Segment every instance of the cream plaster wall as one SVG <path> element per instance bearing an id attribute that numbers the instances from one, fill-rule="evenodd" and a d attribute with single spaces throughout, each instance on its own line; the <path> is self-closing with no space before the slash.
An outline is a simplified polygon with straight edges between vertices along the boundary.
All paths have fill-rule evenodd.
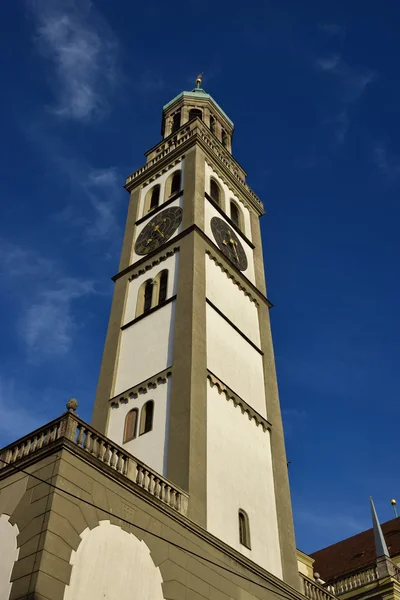
<path id="1" fill-rule="evenodd" d="M 228 318 L 256 345 L 260 348 L 260 338 L 258 314 L 258 310 L 256 304 L 237 286 L 207 254 L 206 257 L 206 292 L 207 298 L 217 306 L 224 314 Z"/>
<path id="2" fill-rule="evenodd" d="M 262 355 L 255 349 L 227 322 L 207 303 L 206 311 L 207 351 L 207 367 L 212 373 L 229 387 L 259 413 L 267 419 L 264 385 Z"/>
<path id="3" fill-rule="evenodd" d="M 107 436 L 119 445 L 123 446 L 127 451 L 145 463 L 160 474 L 166 477 L 168 442 L 167 435 L 168 429 L 169 403 L 171 380 L 170 376 L 166 383 L 161 383 L 155 388 L 150 390 L 146 393 L 139 394 L 137 398 L 128 398 L 127 402 L 110 408 Z M 150 400 L 154 400 L 153 427 L 151 431 L 145 434 L 141 435 L 127 443 L 123 445 L 123 439 L 126 414 L 133 408 L 139 408 L 139 418 L 144 404 Z"/>
<path id="4" fill-rule="evenodd" d="M 217 211 L 210 201 L 205 198 L 205 232 L 208 237 L 215 243 L 215 239 L 212 233 L 210 222 L 214 216 L 221 218 L 223 218 L 221 214 Z M 252 248 L 238 235 L 247 257 L 248 265 L 247 269 L 242 273 L 253 283 L 255 283 L 254 267 L 253 252 Z"/>
<path id="5" fill-rule="evenodd" d="M 163 600 L 162 579 L 160 572 L 152 560 L 149 549 L 144 541 L 139 541 L 133 534 L 123 531 L 120 527 L 113 525 L 108 521 L 101 521 L 100 525 L 91 530 L 87 528 L 81 535 L 82 540 L 76 551 L 72 551 L 70 563 L 73 565 L 71 574 L 70 585 L 65 588 L 64 600 L 97 600 L 105 598 L 109 600 Z"/>
<path id="6" fill-rule="evenodd" d="M 148 219 L 146 219 L 136 227 L 134 242 L 132 249 L 131 265 L 137 261 L 143 259 L 144 257 L 143 255 L 139 255 L 134 251 L 134 247 L 136 240 L 139 235 L 141 231 L 151 219 L 154 215 L 153 212 L 148 214 Z M 183 204 L 183 195 L 182 195 L 168 205 L 165 209 L 177 206 L 182 208 Z M 170 239 L 172 239 L 181 232 L 182 228 L 182 223 L 173 234 Z M 170 173 L 168 171 L 168 176 Z"/>
<path id="7" fill-rule="evenodd" d="M 274 490 L 270 441 L 270 434 L 252 421 L 242 412 L 239 406 L 235 407 L 231 401 L 227 401 L 224 393 L 219 394 L 217 387 L 209 384 L 207 394 L 207 530 L 273 574 L 281 578 L 282 572 Z M 239 541 L 238 509 L 243 509 L 249 517 L 251 549 L 241 545 Z"/>
<path id="8" fill-rule="evenodd" d="M 243 232 L 246 237 L 252 241 L 251 234 L 250 210 L 244 205 L 232 191 L 213 170 L 206 162 L 205 167 L 205 190 L 210 196 L 210 180 L 212 176 L 219 184 L 223 192 L 223 197 L 221 207 L 230 218 L 230 199 L 234 200 L 240 209 L 242 214 L 244 227 Z"/>
<path id="9" fill-rule="evenodd" d="M 175 314 L 175 301 L 172 302 L 155 311 L 127 328 L 121 331 L 119 353 L 117 359 L 117 365 L 113 397 L 167 368 L 172 363 L 173 337 Z"/>
<path id="10" fill-rule="evenodd" d="M 167 298 L 168 298 L 176 294 L 177 288 L 177 278 L 179 254 L 178 252 L 164 260 L 128 283 L 127 298 L 123 322 L 125 324 L 135 319 L 136 313 L 137 299 L 138 291 L 143 282 L 156 277 L 159 272 L 166 269 L 168 270 L 168 279 Z"/>
<path id="11" fill-rule="evenodd" d="M 3 513 L 0 517 L 0 600 L 8 600 L 11 589 L 11 585 L 10 581 L 11 575 L 13 569 L 14 563 L 18 558 L 19 550 L 17 547 L 17 536 L 19 532 L 16 525 L 12 526 L 9 522 L 9 516 Z"/>

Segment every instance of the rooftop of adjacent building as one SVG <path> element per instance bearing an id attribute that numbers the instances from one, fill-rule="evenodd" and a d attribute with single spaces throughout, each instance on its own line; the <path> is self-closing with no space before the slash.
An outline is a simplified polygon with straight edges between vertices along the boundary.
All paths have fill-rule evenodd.
<path id="1" fill-rule="evenodd" d="M 313 566 L 314 572 L 319 573 L 320 577 L 328 583 L 356 571 L 360 571 L 376 562 L 376 553 L 373 528 L 372 528 L 310 554 L 315 561 Z M 382 529 L 391 560 L 395 557 L 400 557 L 400 516 L 382 524 Z"/>

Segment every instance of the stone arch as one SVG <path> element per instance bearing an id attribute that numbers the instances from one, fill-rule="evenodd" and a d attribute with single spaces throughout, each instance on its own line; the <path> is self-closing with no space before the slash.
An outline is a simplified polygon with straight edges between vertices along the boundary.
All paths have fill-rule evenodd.
<path id="1" fill-rule="evenodd" d="M 0 600 L 8 600 L 10 594 L 12 583 L 10 582 L 11 576 L 15 561 L 17 561 L 19 553 L 17 538 L 19 531 L 16 524 L 12 525 L 9 521 L 10 517 L 3 513 L 0 517 L 0 596 Z"/>
<path id="2" fill-rule="evenodd" d="M 108 600 L 164 600 L 162 589 L 162 578 L 159 568 L 155 566 L 150 554 L 150 550 L 144 541 L 140 541 L 136 536 L 123 530 L 119 526 L 110 524 L 108 520 L 100 521 L 99 526 L 92 529 L 86 528 L 80 535 L 81 541 L 76 551 L 72 551 L 70 562 L 72 569 L 69 585 L 65 587 L 64 600 L 90 600 L 104 597 Z"/>

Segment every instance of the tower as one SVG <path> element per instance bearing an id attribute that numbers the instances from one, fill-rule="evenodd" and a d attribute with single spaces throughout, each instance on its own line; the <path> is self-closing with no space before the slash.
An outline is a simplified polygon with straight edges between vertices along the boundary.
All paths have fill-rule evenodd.
<path id="1" fill-rule="evenodd" d="M 299 586 L 287 470 L 269 319 L 270 303 L 266 296 L 259 218 L 265 213 L 261 202 L 246 183 L 246 173 L 231 154 L 233 123 L 215 101 L 198 85 L 194 90 L 180 94 L 163 107 L 161 141 L 146 153 L 146 164 L 126 178 L 125 188 L 131 194 L 118 274 L 114 276 L 115 288 L 93 415 L 93 427 L 188 493 L 188 518 L 295 588 Z"/>

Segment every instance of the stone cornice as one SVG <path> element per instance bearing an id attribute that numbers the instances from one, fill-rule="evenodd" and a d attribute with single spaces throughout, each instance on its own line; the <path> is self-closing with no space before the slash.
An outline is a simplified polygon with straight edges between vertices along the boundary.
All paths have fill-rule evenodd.
<path id="1" fill-rule="evenodd" d="M 224 393 L 227 401 L 232 400 L 233 404 L 235 407 L 239 406 L 241 410 L 242 414 L 246 414 L 249 420 L 253 420 L 257 426 L 261 426 L 264 432 L 272 430 L 272 424 L 249 405 L 239 396 L 233 392 L 230 388 L 214 375 L 211 371 L 207 370 L 207 378 L 211 387 L 217 386 L 219 394 Z"/>
<path id="2" fill-rule="evenodd" d="M 157 176 L 158 172 L 168 169 L 165 164 L 161 167 L 161 163 L 168 157 L 167 164 L 171 165 L 172 161 L 179 161 L 190 146 L 198 142 L 206 152 L 217 168 L 228 180 L 233 193 L 239 198 L 244 197 L 249 204 L 259 215 L 263 215 L 265 211 L 262 202 L 246 183 L 245 179 L 246 173 L 239 164 L 217 139 L 212 139 L 212 135 L 206 126 L 198 118 L 181 127 L 178 131 L 158 144 L 147 153 L 148 161 L 145 165 L 127 177 L 125 187 L 129 192 L 139 185 L 144 185 L 146 181 L 150 181 Z"/>
<path id="3" fill-rule="evenodd" d="M 239 290 L 243 292 L 246 297 L 258 307 L 259 304 L 255 296 L 250 293 L 249 290 L 244 287 L 239 280 L 235 278 L 234 274 L 226 268 L 226 267 L 210 249 L 206 249 L 206 254 L 210 260 L 212 260 L 220 269 L 225 274 L 227 278 L 231 280 L 233 284 L 237 286 Z"/>
<path id="4" fill-rule="evenodd" d="M 119 407 L 120 404 L 126 404 L 131 399 L 136 399 L 140 394 L 145 394 L 161 385 L 165 384 L 172 373 L 172 368 L 170 367 L 134 386 L 115 396 L 109 400 L 109 404 L 113 407 Z"/>
<path id="5" fill-rule="evenodd" d="M 168 251 L 161 255 L 153 257 L 153 260 L 147 263 L 141 264 L 137 270 L 133 272 L 129 278 L 129 282 L 135 279 L 141 275 L 152 269 L 159 264 L 175 254 L 175 253 L 179 251 L 179 247 L 175 247 L 168 250 Z"/>

